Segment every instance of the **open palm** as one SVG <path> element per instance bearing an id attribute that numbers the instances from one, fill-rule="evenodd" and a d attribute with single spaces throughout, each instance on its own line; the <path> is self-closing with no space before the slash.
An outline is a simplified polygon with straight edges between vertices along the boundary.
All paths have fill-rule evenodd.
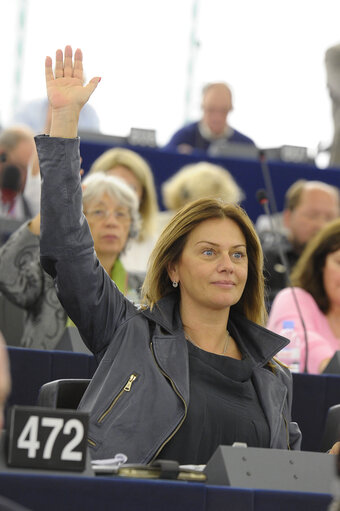
<path id="1" fill-rule="evenodd" d="M 53 73 L 52 66 L 52 59 L 46 56 L 45 67 L 46 85 L 49 102 L 53 110 L 74 110 L 79 112 L 84 104 L 87 102 L 100 80 L 98 77 L 94 78 L 85 86 L 83 84 L 83 77 L 82 54 L 81 50 L 77 49 L 74 56 L 74 63 L 72 57 L 72 48 L 66 45 L 64 59 L 62 50 L 57 50 L 56 57 L 55 73 Z"/>

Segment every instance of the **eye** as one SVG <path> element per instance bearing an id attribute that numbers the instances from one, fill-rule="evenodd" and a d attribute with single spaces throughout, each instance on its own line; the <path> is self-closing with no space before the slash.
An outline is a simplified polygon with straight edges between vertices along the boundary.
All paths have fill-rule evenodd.
<path id="1" fill-rule="evenodd" d="M 101 217 L 105 216 L 105 211 L 101 209 L 96 209 L 92 211 L 92 214 L 95 216 Z"/>
<path id="2" fill-rule="evenodd" d="M 239 251 L 232 253 L 233 258 L 238 259 L 236 260 L 240 260 L 244 258 L 245 256 L 246 258 L 246 253 Z"/>
<path id="3" fill-rule="evenodd" d="M 203 250 L 203 252 L 202 252 L 204 255 L 211 256 L 214 254 L 214 250 L 210 248 L 208 249 Z"/>

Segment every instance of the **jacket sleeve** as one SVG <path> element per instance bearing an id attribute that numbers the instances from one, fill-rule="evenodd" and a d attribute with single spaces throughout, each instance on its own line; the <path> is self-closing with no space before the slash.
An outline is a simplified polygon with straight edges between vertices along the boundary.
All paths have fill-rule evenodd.
<path id="1" fill-rule="evenodd" d="M 322 314 L 311 295 L 302 289 L 298 288 L 294 288 L 296 297 L 298 301 L 303 317 L 307 333 L 308 345 L 308 372 L 318 374 L 320 363 L 324 360 L 333 356 L 334 350 L 325 336 L 322 333 L 320 322 Z M 268 322 L 267 328 L 277 333 L 281 332 L 283 321 L 288 320 L 294 321 L 295 329 L 301 340 L 301 360 L 302 366 L 304 366 L 305 356 L 305 343 L 303 342 L 305 335 L 300 316 L 298 312 L 291 288 L 286 288 L 277 295 L 272 306 Z"/>
<path id="2" fill-rule="evenodd" d="M 0 291 L 12 302 L 22 308 L 30 308 L 38 299 L 42 293 L 43 285 L 43 271 L 40 264 L 39 255 L 39 237 L 30 232 L 26 223 L 16 230 L 4 245 L 0 248 Z"/>
<path id="3" fill-rule="evenodd" d="M 287 422 L 286 426 L 288 435 L 289 447 L 292 450 L 298 450 L 301 448 L 302 434 L 297 422 L 293 421 L 291 415 L 292 411 L 293 393 L 293 382 L 292 375 L 290 371 L 287 367 L 280 364 L 276 359 L 271 362 L 274 364 L 274 371 L 277 376 L 283 383 L 287 389 L 286 402 L 284 408 L 284 412 L 285 418 Z"/>
<path id="4" fill-rule="evenodd" d="M 41 241 L 40 246 L 42 266 L 55 280 L 58 297 L 65 310 L 78 328 L 85 343 L 94 354 L 99 355 L 105 351 L 116 329 L 133 305 L 125 299 L 101 265 L 95 254 L 93 241 L 88 224 L 82 210 L 82 195 L 80 173 L 79 139 L 66 139 L 43 136 L 37 136 L 36 141 L 42 178 L 41 211 Z"/>

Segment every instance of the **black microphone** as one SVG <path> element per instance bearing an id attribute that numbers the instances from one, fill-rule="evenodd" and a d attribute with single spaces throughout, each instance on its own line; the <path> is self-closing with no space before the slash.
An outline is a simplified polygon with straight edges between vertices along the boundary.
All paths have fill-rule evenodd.
<path id="1" fill-rule="evenodd" d="M 6 165 L 3 169 L 1 177 L 0 188 L 0 195 L 2 210 L 7 215 L 13 206 L 16 196 L 20 193 L 21 187 L 21 173 L 18 167 L 14 165 Z"/>
<path id="2" fill-rule="evenodd" d="M 308 349 L 308 336 L 307 331 L 300 306 L 298 302 L 294 287 L 292 285 L 290 277 L 290 267 L 282 246 L 282 239 L 275 229 L 272 214 L 269 207 L 269 202 L 266 190 L 261 189 L 256 192 L 256 197 L 261 206 L 264 208 L 265 213 L 268 217 L 270 225 L 270 229 L 276 241 L 276 245 L 278 254 L 281 262 L 288 286 L 291 290 L 292 294 L 302 326 L 304 334 L 305 356 L 304 369 L 303 373 L 308 373 L 308 358 L 309 354 Z"/>

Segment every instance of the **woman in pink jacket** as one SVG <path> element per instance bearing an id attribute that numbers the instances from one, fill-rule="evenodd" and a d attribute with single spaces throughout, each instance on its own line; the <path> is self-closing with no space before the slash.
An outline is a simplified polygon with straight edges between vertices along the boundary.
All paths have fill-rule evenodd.
<path id="1" fill-rule="evenodd" d="M 308 363 L 307 368 L 309 373 L 319 373 L 323 371 L 336 351 L 340 349 L 340 218 L 329 223 L 316 234 L 306 247 L 298 261 L 291 275 L 291 280 L 306 328 L 308 347 Z M 278 333 L 282 329 L 283 321 L 288 320 L 294 320 L 295 328 L 301 339 L 301 368 L 305 368 L 305 358 L 304 331 L 295 301 L 293 292 L 291 288 L 284 288 L 276 297 L 272 305 L 267 328 Z"/>

